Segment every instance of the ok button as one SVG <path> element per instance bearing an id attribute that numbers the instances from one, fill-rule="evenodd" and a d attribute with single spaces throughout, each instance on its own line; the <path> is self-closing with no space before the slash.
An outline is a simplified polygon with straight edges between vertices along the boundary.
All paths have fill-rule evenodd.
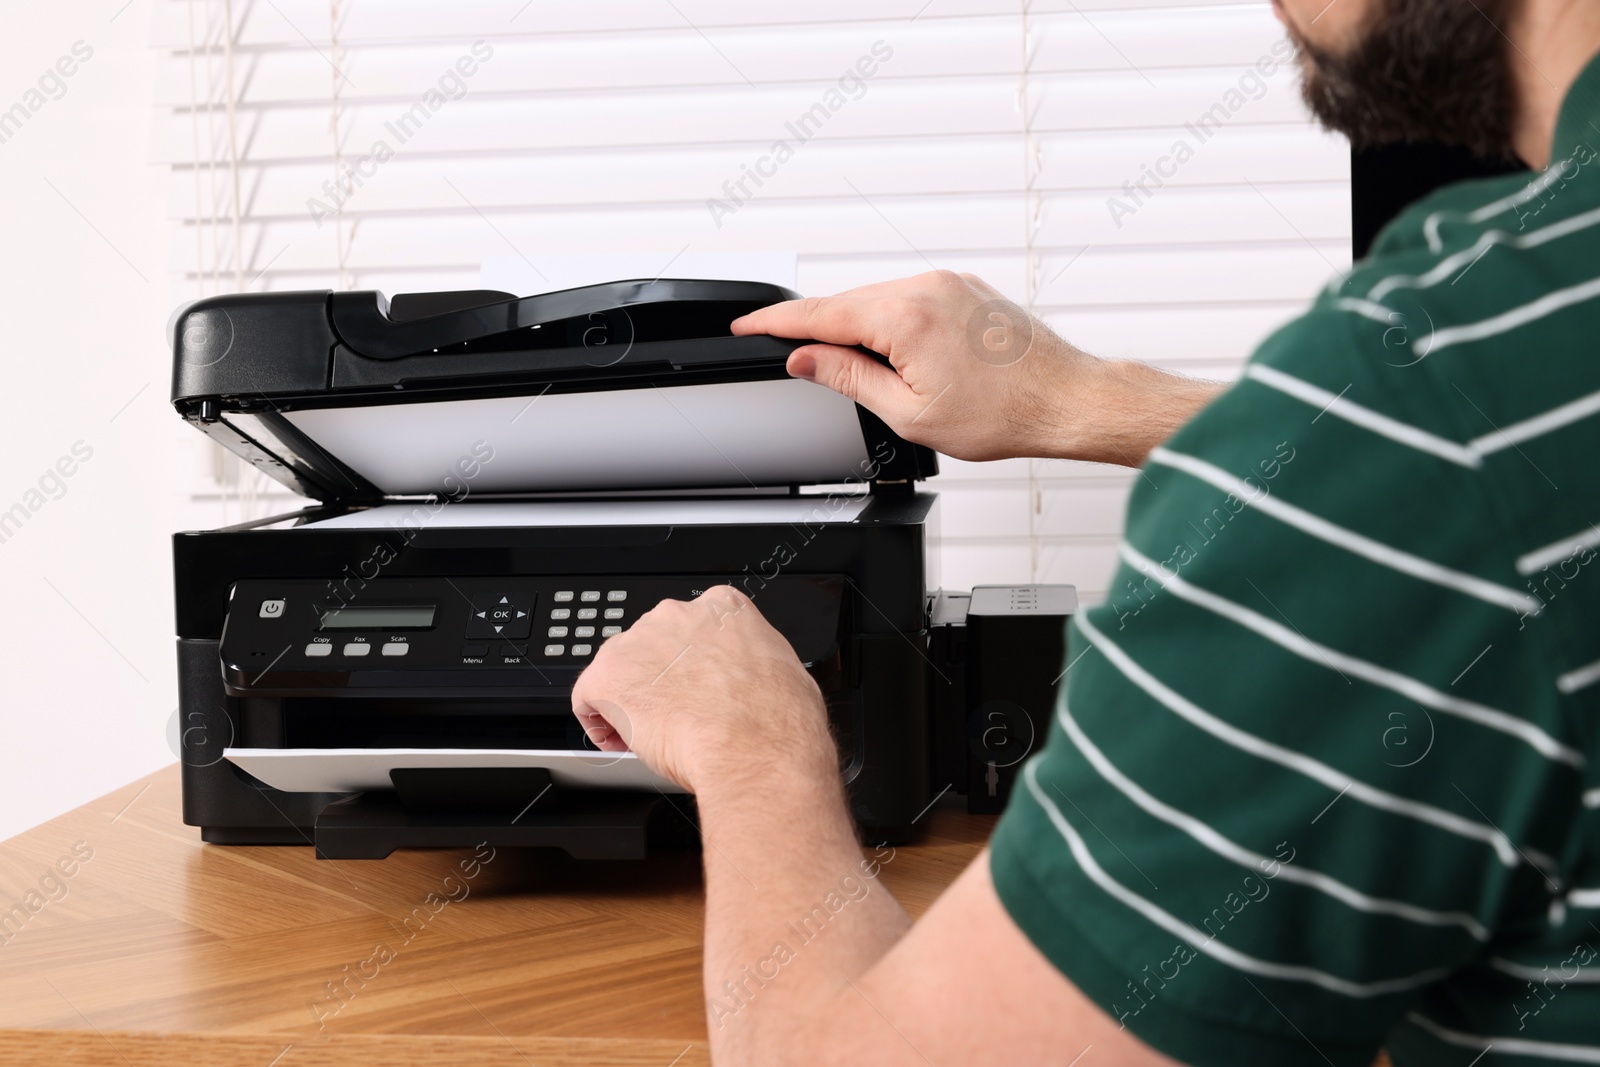
<path id="1" fill-rule="evenodd" d="M 507 592 L 499 592 L 474 597 L 465 634 L 467 639 L 521 639 L 530 636 L 532 623 L 533 598 Z"/>

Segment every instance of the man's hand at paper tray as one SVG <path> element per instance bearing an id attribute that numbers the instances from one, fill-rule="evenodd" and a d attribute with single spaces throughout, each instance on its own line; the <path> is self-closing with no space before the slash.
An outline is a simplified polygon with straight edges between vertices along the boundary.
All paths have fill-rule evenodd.
<path id="1" fill-rule="evenodd" d="M 633 750 L 650 768 L 697 793 L 751 785 L 759 789 L 777 773 L 837 782 L 839 770 L 822 697 L 786 639 L 765 620 L 747 596 L 728 584 L 711 588 L 693 601 L 664 600 L 620 635 L 607 640 L 573 689 L 573 708 L 591 740 L 604 751 Z"/>
<path id="2" fill-rule="evenodd" d="M 1008 917 L 990 881 L 987 855 L 980 856 L 915 926 L 877 874 L 896 854 L 885 845 L 863 854 L 850 818 L 821 695 L 786 641 L 740 591 L 722 585 L 689 602 L 665 601 L 606 643 L 573 689 L 574 710 L 596 743 L 610 752 L 630 747 L 653 769 L 691 789 L 697 797 L 706 878 L 705 977 L 708 1034 L 713 1062 L 722 1067 L 865 1063 L 881 1067 L 923 1067 L 927 1063 L 1065 1063 L 1062 1050 L 1089 1043 L 1103 1062 L 1136 1067 L 1171 1067 L 1063 978 Z M 828 915 L 819 936 L 799 935 L 794 923 Z"/>
<path id="3" fill-rule="evenodd" d="M 1022 456 L 1087 460 L 1138 466 L 1147 454 L 1220 392 L 1222 386 L 1163 373 L 1140 363 L 1098 359 L 1072 345 L 975 276 L 934 270 L 914 277 L 862 287 L 835 296 L 778 303 L 735 320 L 731 329 L 738 335 L 761 333 L 822 341 L 796 349 L 787 360 L 790 374 L 830 387 L 872 410 L 902 437 L 959 459 L 980 461 Z M 888 366 L 854 346 L 883 354 Z"/>

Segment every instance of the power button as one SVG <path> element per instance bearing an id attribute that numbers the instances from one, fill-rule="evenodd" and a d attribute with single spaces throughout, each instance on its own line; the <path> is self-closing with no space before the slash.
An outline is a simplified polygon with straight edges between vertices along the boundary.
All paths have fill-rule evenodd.
<path id="1" fill-rule="evenodd" d="M 264 618 L 280 618 L 284 612 L 285 603 L 284 599 L 267 599 L 260 604 L 259 617 Z"/>

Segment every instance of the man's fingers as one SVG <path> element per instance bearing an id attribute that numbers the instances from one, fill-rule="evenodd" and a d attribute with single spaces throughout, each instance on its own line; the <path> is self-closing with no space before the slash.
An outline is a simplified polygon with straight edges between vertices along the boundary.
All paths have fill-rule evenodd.
<path id="1" fill-rule="evenodd" d="M 790 354 L 786 366 L 790 375 L 826 386 L 868 408 L 893 427 L 916 405 L 916 395 L 896 371 L 854 348 L 818 344 L 803 346 Z"/>
<path id="2" fill-rule="evenodd" d="M 735 335 L 762 334 L 798 339 L 807 339 L 840 345 L 864 345 L 876 348 L 873 342 L 879 340 L 875 323 L 865 312 L 866 303 L 852 292 L 829 297 L 816 297 L 779 303 L 762 308 L 733 321 L 730 328 Z"/>
<path id="3" fill-rule="evenodd" d="M 602 751 L 613 752 L 629 751 L 630 747 L 626 732 L 630 724 L 618 705 L 608 701 L 598 701 L 594 703 L 587 703 L 574 709 L 575 716 L 589 741 Z"/>

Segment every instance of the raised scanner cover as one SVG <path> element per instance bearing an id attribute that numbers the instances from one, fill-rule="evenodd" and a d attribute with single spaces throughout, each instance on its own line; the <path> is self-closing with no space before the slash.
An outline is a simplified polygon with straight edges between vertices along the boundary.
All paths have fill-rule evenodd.
<path id="1" fill-rule="evenodd" d="M 474 493 L 669 488 L 743 487 L 850 482 L 867 476 L 868 452 L 854 403 L 831 390 L 802 380 L 780 380 L 285 411 L 284 416 L 322 449 L 358 472 L 387 495 L 459 494 L 464 484 Z M 477 470 L 465 478 L 463 461 Z"/>

